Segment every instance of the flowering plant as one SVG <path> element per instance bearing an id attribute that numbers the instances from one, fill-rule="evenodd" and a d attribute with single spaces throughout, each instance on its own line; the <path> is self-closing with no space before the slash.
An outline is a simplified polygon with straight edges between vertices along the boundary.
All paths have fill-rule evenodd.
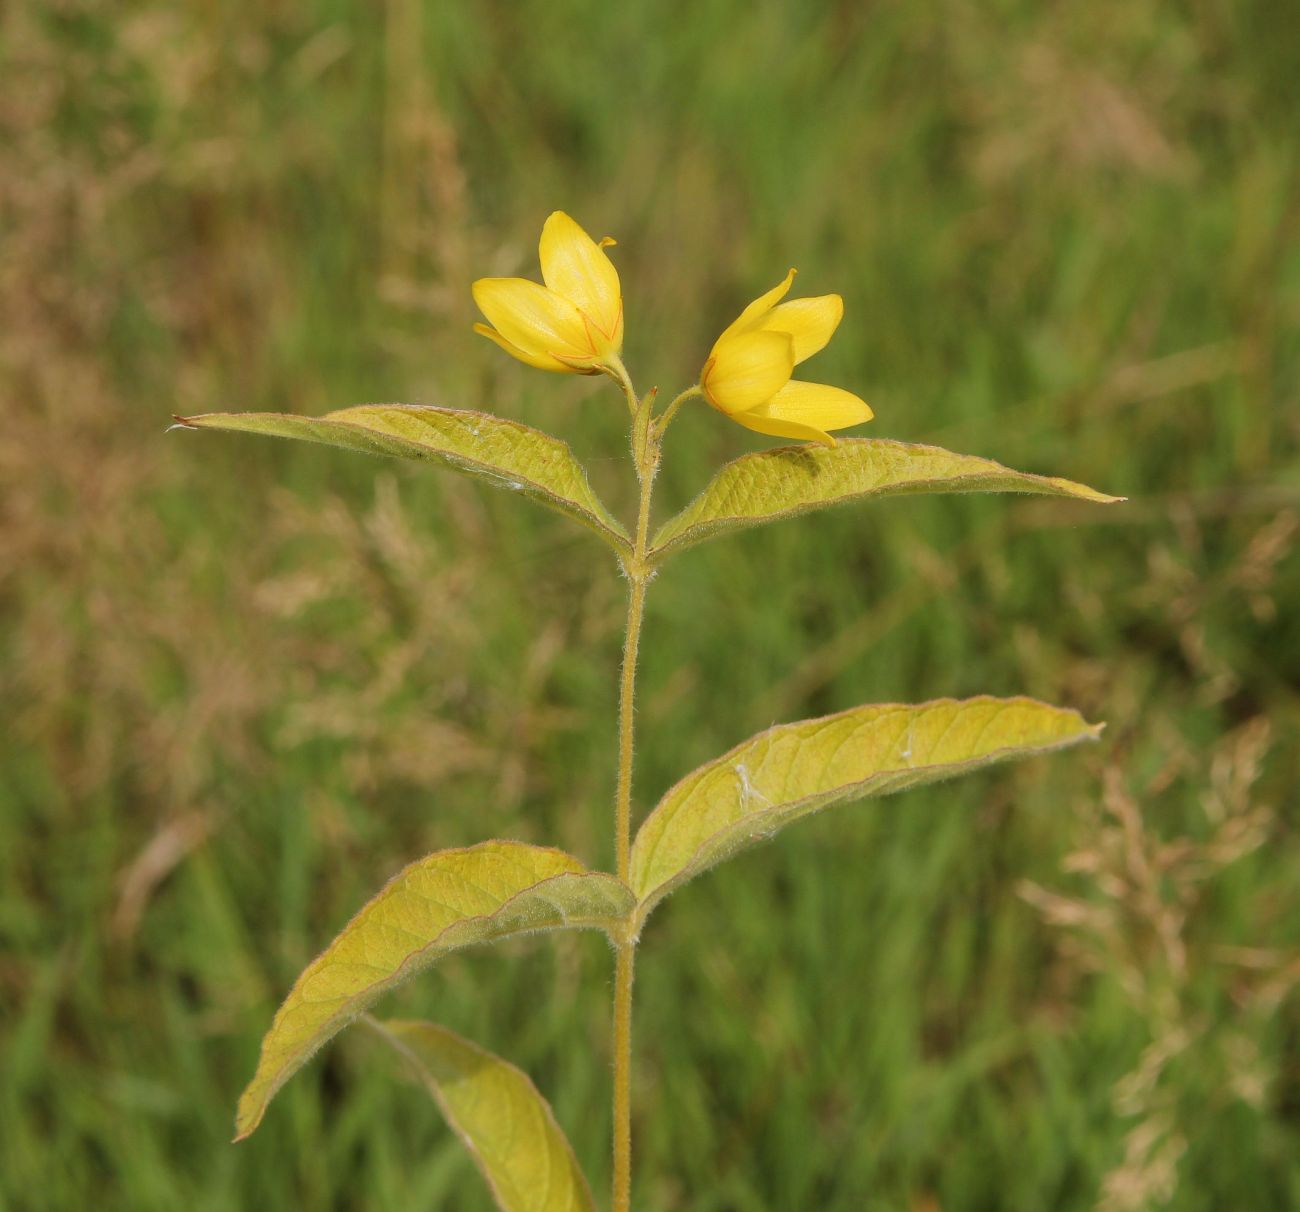
<path id="1" fill-rule="evenodd" d="M 990 460 L 882 439 L 835 439 L 830 434 L 871 419 L 871 408 L 847 390 L 792 379 L 794 367 L 826 346 L 843 317 L 837 294 L 785 301 L 796 271 L 749 305 L 715 341 L 696 382 L 659 411 L 657 389 L 639 395 L 621 359 L 625 315 L 619 277 L 605 250 L 613 240 L 594 241 L 571 217 L 556 211 L 543 226 L 539 252 L 544 285 L 518 278 L 481 278 L 472 293 L 487 321 L 476 329 L 528 366 L 559 373 L 606 374 L 622 391 L 629 414 L 632 465 L 639 487 L 638 515 L 630 531 L 601 502 L 566 443 L 513 421 L 470 410 L 414 405 L 364 405 L 313 418 L 271 413 L 216 413 L 177 419 L 183 428 L 249 431 L 429 462 L 515 491 L 586 526 L 609 546 L 629 583 L 613 807 L 614 871 L 605 873 L 559 850 L 499 839 L 427 855 L 398 872 L 303 972 L 275 1016 L 237 1113 L 237 1139 L 254 1132 L 277 1090 L 330 1038 L 360 1018 L 408 1059 L 470 1151 L 501 1208 L 517 1212 L 572 1212 L 597 1206 L 572 1150 L 543 1097 L 519 1069 L 433 1022 L 377 1021 L 367 1013 L 386 991 L 458 949 L 528 932 L 585 929 L 604 931 L 615 949 L 613 1040 L 614 1169 L 611 1207 L 625 1212 L 631 1200 L 632 1006 L 634 964 L 642 928 L 654 908 L 680 885 L 812 812 L 929 783 L 997 762 L 1093 740 L 1101 730 L 1072 711 L 1023 698 L 977 698 L 860 707 L 822 718 L 774 725 L 687 775 L 666 792 L 633 833 L 634 704 L 644 603 L 651 578 L 676 551 L 748 527 L 818 509 L 903 493 L 1028 492 L 1106 503 L 1118 500 L 1071 481 L 1015 472 Z M 750 430 L 810 443 L 753 453 L 722 467 L 697 498 L 651 533 L 651 504 L 666 430 L 679 410 L 696 397 Z"/>

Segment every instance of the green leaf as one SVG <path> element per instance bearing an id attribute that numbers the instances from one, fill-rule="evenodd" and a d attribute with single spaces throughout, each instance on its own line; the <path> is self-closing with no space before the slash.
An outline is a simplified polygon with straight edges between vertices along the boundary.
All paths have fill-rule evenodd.
<path id="1" fill-rule="evenodd" d="M 462 1141 L 489 1185 L 497 1206 L 505 1212 L 596 1212 L 592 1194 L 571 1147 L 545 1099 L 522 1070 L 444 1028 L 424 1021 L 370 1021 L 370 1025 L 408 1060 Z"/>
<path id="2" fill-rule="evenodd" d="M 320 957 L 305 969 L 278 1011 L 264 1040 L 256 1073 L 239 1100 L 236 1140 L 245 1138 L 257 1127 L 271 1098 L 313 1052 L 390 989 L 453 950 L 526 932 L 572 928 L 619 929 L 627 920 L 635 904 L 629 889 L 612 875 L 589 872 L 579 861 L 561 851 L 514 842 L 495 841 L 464 849 L 437 852 L 404 868 L 356 915 Z"/>
<path id="3" fill-rule="evenodd" d="M 574 519 L 597 533 L 622 555 L 632 551 L 627 531 L 607 510 L 592 490 L 585 471 L 565 442 L 530 427 L 483 412 L 414 405 L 386 404 L 351 407 L 317 418 L 275 413 L 213 413 L 175 419 L 186 428 L 239 431 L 317 442 L 373 454 L 431 462 L 457 470 L 482 481 L 517 492 Z"/>
<path id="4" fill-rule="evenodd" d="M 1088 724 L 1077 713 L 1024 698 L 1001 699 L 981 697 L 964 701 L 938 700 L 927 704 L 866 706 L 823 718 L 772 727 L 688 775 L 669 790 L 638 831 L 631 853 L 630 885 L 640 901 L 636 915 L 642 922 L 656 903 L 682 883 L 806 815 L 838 803 L 882 795 L 951 777 L 1002 760 L 1056 749 L 1098 737 L 1102 726 Z"/>
<path id="5" fill-rule="evenodd" d="M 742 457 L 723 467 L 698 498 L 660 528 L 652 542 L 652 557 L 682 550 L 714 536 L 825 507 L 849 503 L 868 497 L 912 493 L 1013 492 L 1064 496 L 1109 504 L 1121 500 L 1068 480 L 1016 472 L 985 458 L 954 454 L 939 448 L 880 439 L 840 439 L 834 448 L 809 445 L 771 449 Z"/>

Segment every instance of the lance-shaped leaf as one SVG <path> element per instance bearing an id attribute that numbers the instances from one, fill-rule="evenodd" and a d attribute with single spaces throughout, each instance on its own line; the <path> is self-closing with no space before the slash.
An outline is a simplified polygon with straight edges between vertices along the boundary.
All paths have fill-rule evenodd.
<path id="1" fill-rule="evenodd" d="M 444 1028 L 423 1021 L 369 1020 L 375 1030 L 406 1058 L 472 1156 L 502 1212 L 596 1212 L 592 1194 L 569 1143 L 547 1103 L 528 1076 L 513 1065 Z"/>
<path id="2" fill-rule="evenodd" d="M 315 1050 L 364 1011 L 386 991 L 453 950 L 526 932 L 572 928 L 618 929 L 627 920 L 634 903 L 630 890 L 614 876 L 590 871 L 565 852 L 514 842 L 495 841 L 464 849 L 437 852 L 404 868 L 356 915 L 320 957 L 304 970 L 278 1011 L 264 1040 L 256 1073 L 239 1100 L 236 1140 L 254 1131 L 272 1097 Z"/>
<path id="3" fill-rule="evenodd" d="M 499 487 L 515 491 L 572 518 L 596 532 L 622 555 L 632 550 L 626 530 L 607 510 L 590 486 L 586 473 L 565 442 L 530 427 L 482 412 L 427 406 L 380 404 L 346 408 L 317 418 L 275 413 L 211 413 L 175 420 L 187 428 L 230 430 L 311 441 L 369 453 L 437 463 Z"/>
<path id="4" fill-rule="evenodd" d="M 1016 472 L 988 459 L 952 453 L 940 448 L 883 439 L 840 439 L 834 448 L 810 445 L 772 449 L 745 456 L 724 466 L 696 500 L 662 526 L 651 543 L 655 556 L 681 550 L 719 534 L 831 506 L 849 503 L 869 497 L 913 493 L 1016 492 L 1063 496 L 1108 504 L 1124 499 L 1109 496 L 1072 481 Z"/>
<path id="5" fill-rule="evenodd" d="M 659 900 L 687 880 L 802 817 L 833 804 L 882 795 L 951 777 L 1001 760 L 1053 750 L 1098 736 L 1101 726 L 1088 724 L 1077 713 L 1024 698 L 1001 699 L 981 697 L 963 701 L 939 700 L 925 704 L 868 706 L 813 720 L 772 727 L 688 775 L 670 789 L 641 826 L 631 852 L 630 884 L 639 899 L 638 918 L 642 920 Z"/>

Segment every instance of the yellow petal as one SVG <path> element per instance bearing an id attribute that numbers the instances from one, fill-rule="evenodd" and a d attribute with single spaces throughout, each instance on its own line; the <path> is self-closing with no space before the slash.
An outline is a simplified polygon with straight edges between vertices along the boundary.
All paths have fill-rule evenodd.
<path id="1" fill-rule="evenodd" d="M 622 327 L 621 289 L 617 272 L 600 244 L 592 240 L 583 228 L 564 212 L 556 211 L 548 217 L 542 231 L 539 250 L 543 279 L 549 289 L 574 304 L 591 322 L 597 333 L 598 353 L 618 352 L 621 347 Z"/>
<path id="2" fill-rule="evenodd" d="M 836 445 L 835 439 L 828 434 L 813 427 L 792 422 L 760 416 L 752 411 L 732 414 L 731 419 L 751 430 L 771 436 L 781 437 L 813 442 L 832 447 Z"/>
<path id="3" fill-rule="evenodd" d="M 837 328 L 843 316 L 843 300 L 837 293 L 823 296 L 799 299 L 783 303 L 771 310 L 760 322 L 759 331 L 787 332 L 793 339 L 795 362 L 799 363 L 824 348 Z"/>
<path id="4" fill-rule="evenodd" d="M 789 379 L 794 366 L 793 341 L 787 334 L 759 332 L 744 334 L 719 341 L 701 376 L 701 385 L 709 402 L 721 411 L 730 414 L 751 409 L 771 398 Z"/>
<path id="5" fill-rule="evenodd" d="M 602 357 L 610 355 L 616 356 L 621 352 L 624 327 L 622 302 L 620 298 L 612 333 L 604 333 L 586 313 L 582 313 L 587 333 L 587 339 L 592 348 Z"/>
<path id="6" fill-rule="evenodd" d="M 561 362 L 550 355 L 528 353 L 510 342 L 498 332 L 487 325 L 476 322 L 473 326 L 474 331 L 492 340 L 515 358 L 539 369 L 556 372 L 573 373 L 574 368 Z"/>
<path id="7" fill-rule="evenodd" d="M 757 328 L 764 317 L 787 294 L 798 270 L 791 268 L 783 281 L 749 304 L 735 321 L 725 329 L 714 346 L 714 353 L 723 341 L 731 337 Z"/>
<path id="8" fill-rule="evenodd" d="M 848 391 L 827 385 L 791 380 L 768 400 L 747 413 L 758 418 L 807 426 L 823 431 L 835 430 L 859 424 L 871 419 L 874 413 L 863 400 Z"/>
<path id="9" fill-rule="evenodd" d="M 494 327 L 512 345 L 531 357 L 539 359 L 563 357 L 590 361 L 596 358 L 580 313 L 573 304 L 540 284 L 519 278 L 486 278 L 473 282 L 472 291 L 476 304 Z"/>

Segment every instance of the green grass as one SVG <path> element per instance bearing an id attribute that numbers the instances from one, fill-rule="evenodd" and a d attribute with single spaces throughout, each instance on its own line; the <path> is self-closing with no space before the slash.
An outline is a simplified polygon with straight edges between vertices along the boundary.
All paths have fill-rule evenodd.
<path id="1" fill-rule="evenodd" d="M 935 443 L 1132 497 L 1115 510 L 1007 498 L 902 500 L 790 522 L 685 553 L 653 584 L 647 622 L 636 798 L 642 811 L 681 773 L 770 723 L 874 701 L 1025 691 L 1110 721 L 1102 746 L 827 815 L 694 884 L 654 917 L 638 969 L 636 1165 L 639 1208 L 972 1211 L 1094 1208 L 1134 1126 L 1161 1116 L 1186 1140 L 1167 1205 L 1179 1212 L 1300 1205 L 1295 786 L 1300 748 L 1300 407 L 1300 47 L 1268 0 L 1087 5 L 596 5 L 587 2 L 179 7 L 138 0 L 110 17 L 85 4 L 17 4 L 0 17 L 0 580 L 0 1208 L 489 1208 L 486 1194 L 434 1108 L 369 1037 L 346 1035 L 287 1087 L 250 1143 L 229 1146 L 233 1106 L 274 1008 L 298 971 L 381 881 L 413 856 L 495 835 L 550 842 L 608 864 L 615 690 L 624 585 L 597 543 L 520 501 L 421 470 L 238 437 L 163 432 L 169 414 L 242 407 L 316 412 L 373 399 L 481 406 L 561 434 L 624 514 L 631 502 L 622 405 L 606 385 L 530 372 L 470 333 L 474 276 L 535 272 L 535 236 L 551 208 L 618 237 L 633 375 L 675 391 L 741 305 L 797 264 L 799 293 L 842 292 L 845 325 L 809 370 L 870 400 L 875 435 Z M 608 1181 L 608 952 L 597 940 L 561 939 L 460 956 L 386 1003 L 394 1013 L 431 1016 L 525 1066 L 552 1101 L 599 1193 Z M 1255 850 L 1155 885 L 1166 911 L 1186 894 L 1185 967 L 1171 967 L 1140 897 L 1061 863 L 1103 845 L 1095 807 L 1108 770 L 1141 806 L 1144 839 L 1207 846 L 1217 820 L 1271 807 Z M 700 407 L 673 425 L 659 507 L 684 504 L 722 461 L 763 443 Z M 1100 943 L 1052 924 L 1024 897 L 1024 880 L 1114 912 Z M 1129 1116 L 1116 1109 L 1113 1087 L 1181 1026 L 1191 1036 Z M 130 908 L 123 883 L 158 836 L 180 840 Z M 1236 747 L 1242 726 L 1265 718 L 1273 732 L 1258 772 Z M 1145 1003 L 1124 976 L 1128 960 L 1150 981 Z"/>

